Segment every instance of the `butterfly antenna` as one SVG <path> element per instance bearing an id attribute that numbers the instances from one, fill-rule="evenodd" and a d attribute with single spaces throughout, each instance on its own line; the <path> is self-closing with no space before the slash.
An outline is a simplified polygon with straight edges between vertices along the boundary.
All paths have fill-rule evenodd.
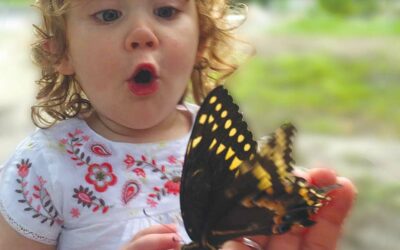
<path id="1" fill-rule="evenodd" d="M 156 219 L 146 212 L 146 209 L 143 209 L 143 213 L 146 217 L 159 224 L 170 230 L 172 232 L 174 232 L 174 230 L 169 226 Z M 177 240 L 174 236 L 173 240 L 174 242 L 178 242 L 182 245 L 186 243 L 181 239 L 179 237 Z"/>

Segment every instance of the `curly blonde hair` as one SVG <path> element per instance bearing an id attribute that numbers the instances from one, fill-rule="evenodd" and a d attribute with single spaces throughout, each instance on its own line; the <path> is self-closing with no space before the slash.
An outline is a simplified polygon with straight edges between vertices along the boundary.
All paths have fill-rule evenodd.
<path id="1" fill-rule="evenodd" d="M 50 127 L 59 121 L 85 114 L 91 111 L 92 107 L 80 85 L 74 76 L 60 74 L 54 67 L 65 57 L 67 52 L 66 21 L 65 15 L 71 3 L 71 0 L 35 0 L 35 5 L 39 10 L 43 19 L 40 26 L 35 26 L 36 41 L 32 46 L 33 60 L 41 69 L 41 77 L 37 82 L 39 86 L 39 91 L 36 97 L 37 102 L 31 109 L 31 117 L 34 124 L 39 127 L 44 128 Z M 235 7 L 229 4 L 229 0 L 194 0 L 198 11 L 200 31 L 199 46 L 201 56 L 197 61 L 192 73 L 190 90 L 195 102 L 199 104 L 211 89 L 220 84 L 237 69 L 237 59 L 232 54 L 233 47 L 238 40 L 233 36 L 233 31 L 238 25 L 230 25 L 227 17 Z M 186 93 L 181 100 L 185 99 Z"/>

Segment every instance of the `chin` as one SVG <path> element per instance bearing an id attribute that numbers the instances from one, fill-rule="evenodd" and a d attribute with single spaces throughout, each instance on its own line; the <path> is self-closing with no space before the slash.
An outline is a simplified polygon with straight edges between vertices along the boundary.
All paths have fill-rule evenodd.
<path id="1" fill-rule="evenodd" d="M 125 122 L 121 123 L 124 124 L 122 125 L 130 129 L 137 130 L 143 130 L 150 129 L 156 126 L 160 123 L 161 123 L 163 119 L 158 115 L 153 116 L 146 114 L 148 115 L 140 116 L 135 116 L 135 118 L 132 122 L 132 120 Z"/>

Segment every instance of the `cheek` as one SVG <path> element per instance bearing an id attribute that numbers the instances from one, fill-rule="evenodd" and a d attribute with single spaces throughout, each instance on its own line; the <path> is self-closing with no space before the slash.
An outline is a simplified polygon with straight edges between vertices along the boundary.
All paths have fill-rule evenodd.
<path id="1" fill-rule="evenodd" d="M 73 64 L 75 68 L 77 78 L 82 81 L 95 80 L 103 78 L 104 79 L 112 75 L 111 73 L 115 71 L 118 60 L 114 57 L 115 53 L 105 53 L 105 51 L 110 51 L 110 48 L 98 43 L 94 46 L 89 46 L 93 43 L 85 41 L 80 42 L 80 44 L 75 44 L 75 46 L 71 48 L 71 57 Z"/>
<path id="2" fill-rule="evenodd" d="M 191 72 L 193 68 L 194 65 L 197 52 L 197 44 L 192 41 L 183 41 L 179 39 L 172 39 L 170 48 L 169 53 L 170 62 L 171 66 L 174 65 L 177 70 L 181 70 L 185 69 L 190 71 Z"/>

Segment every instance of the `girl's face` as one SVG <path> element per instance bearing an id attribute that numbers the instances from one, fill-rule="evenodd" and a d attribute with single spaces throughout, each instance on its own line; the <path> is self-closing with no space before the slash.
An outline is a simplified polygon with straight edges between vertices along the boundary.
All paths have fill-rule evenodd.
<path id="1" fill-rule="evenodd" d="M 199 33 L 197 10 L 193 0 L 73 0 L 71 8 L 67 14 L 67 37 L 68 51 L 66 57 L 59 66 L 60 73 L 67 75 L 74 74 L 84 90 L 99 117 L 116 125 L 135 130 L 148 129 L 166 121 L 176 112 L 176 105 L 183 94 L 189 81 L 194 64 L 198 47 Z"/>

